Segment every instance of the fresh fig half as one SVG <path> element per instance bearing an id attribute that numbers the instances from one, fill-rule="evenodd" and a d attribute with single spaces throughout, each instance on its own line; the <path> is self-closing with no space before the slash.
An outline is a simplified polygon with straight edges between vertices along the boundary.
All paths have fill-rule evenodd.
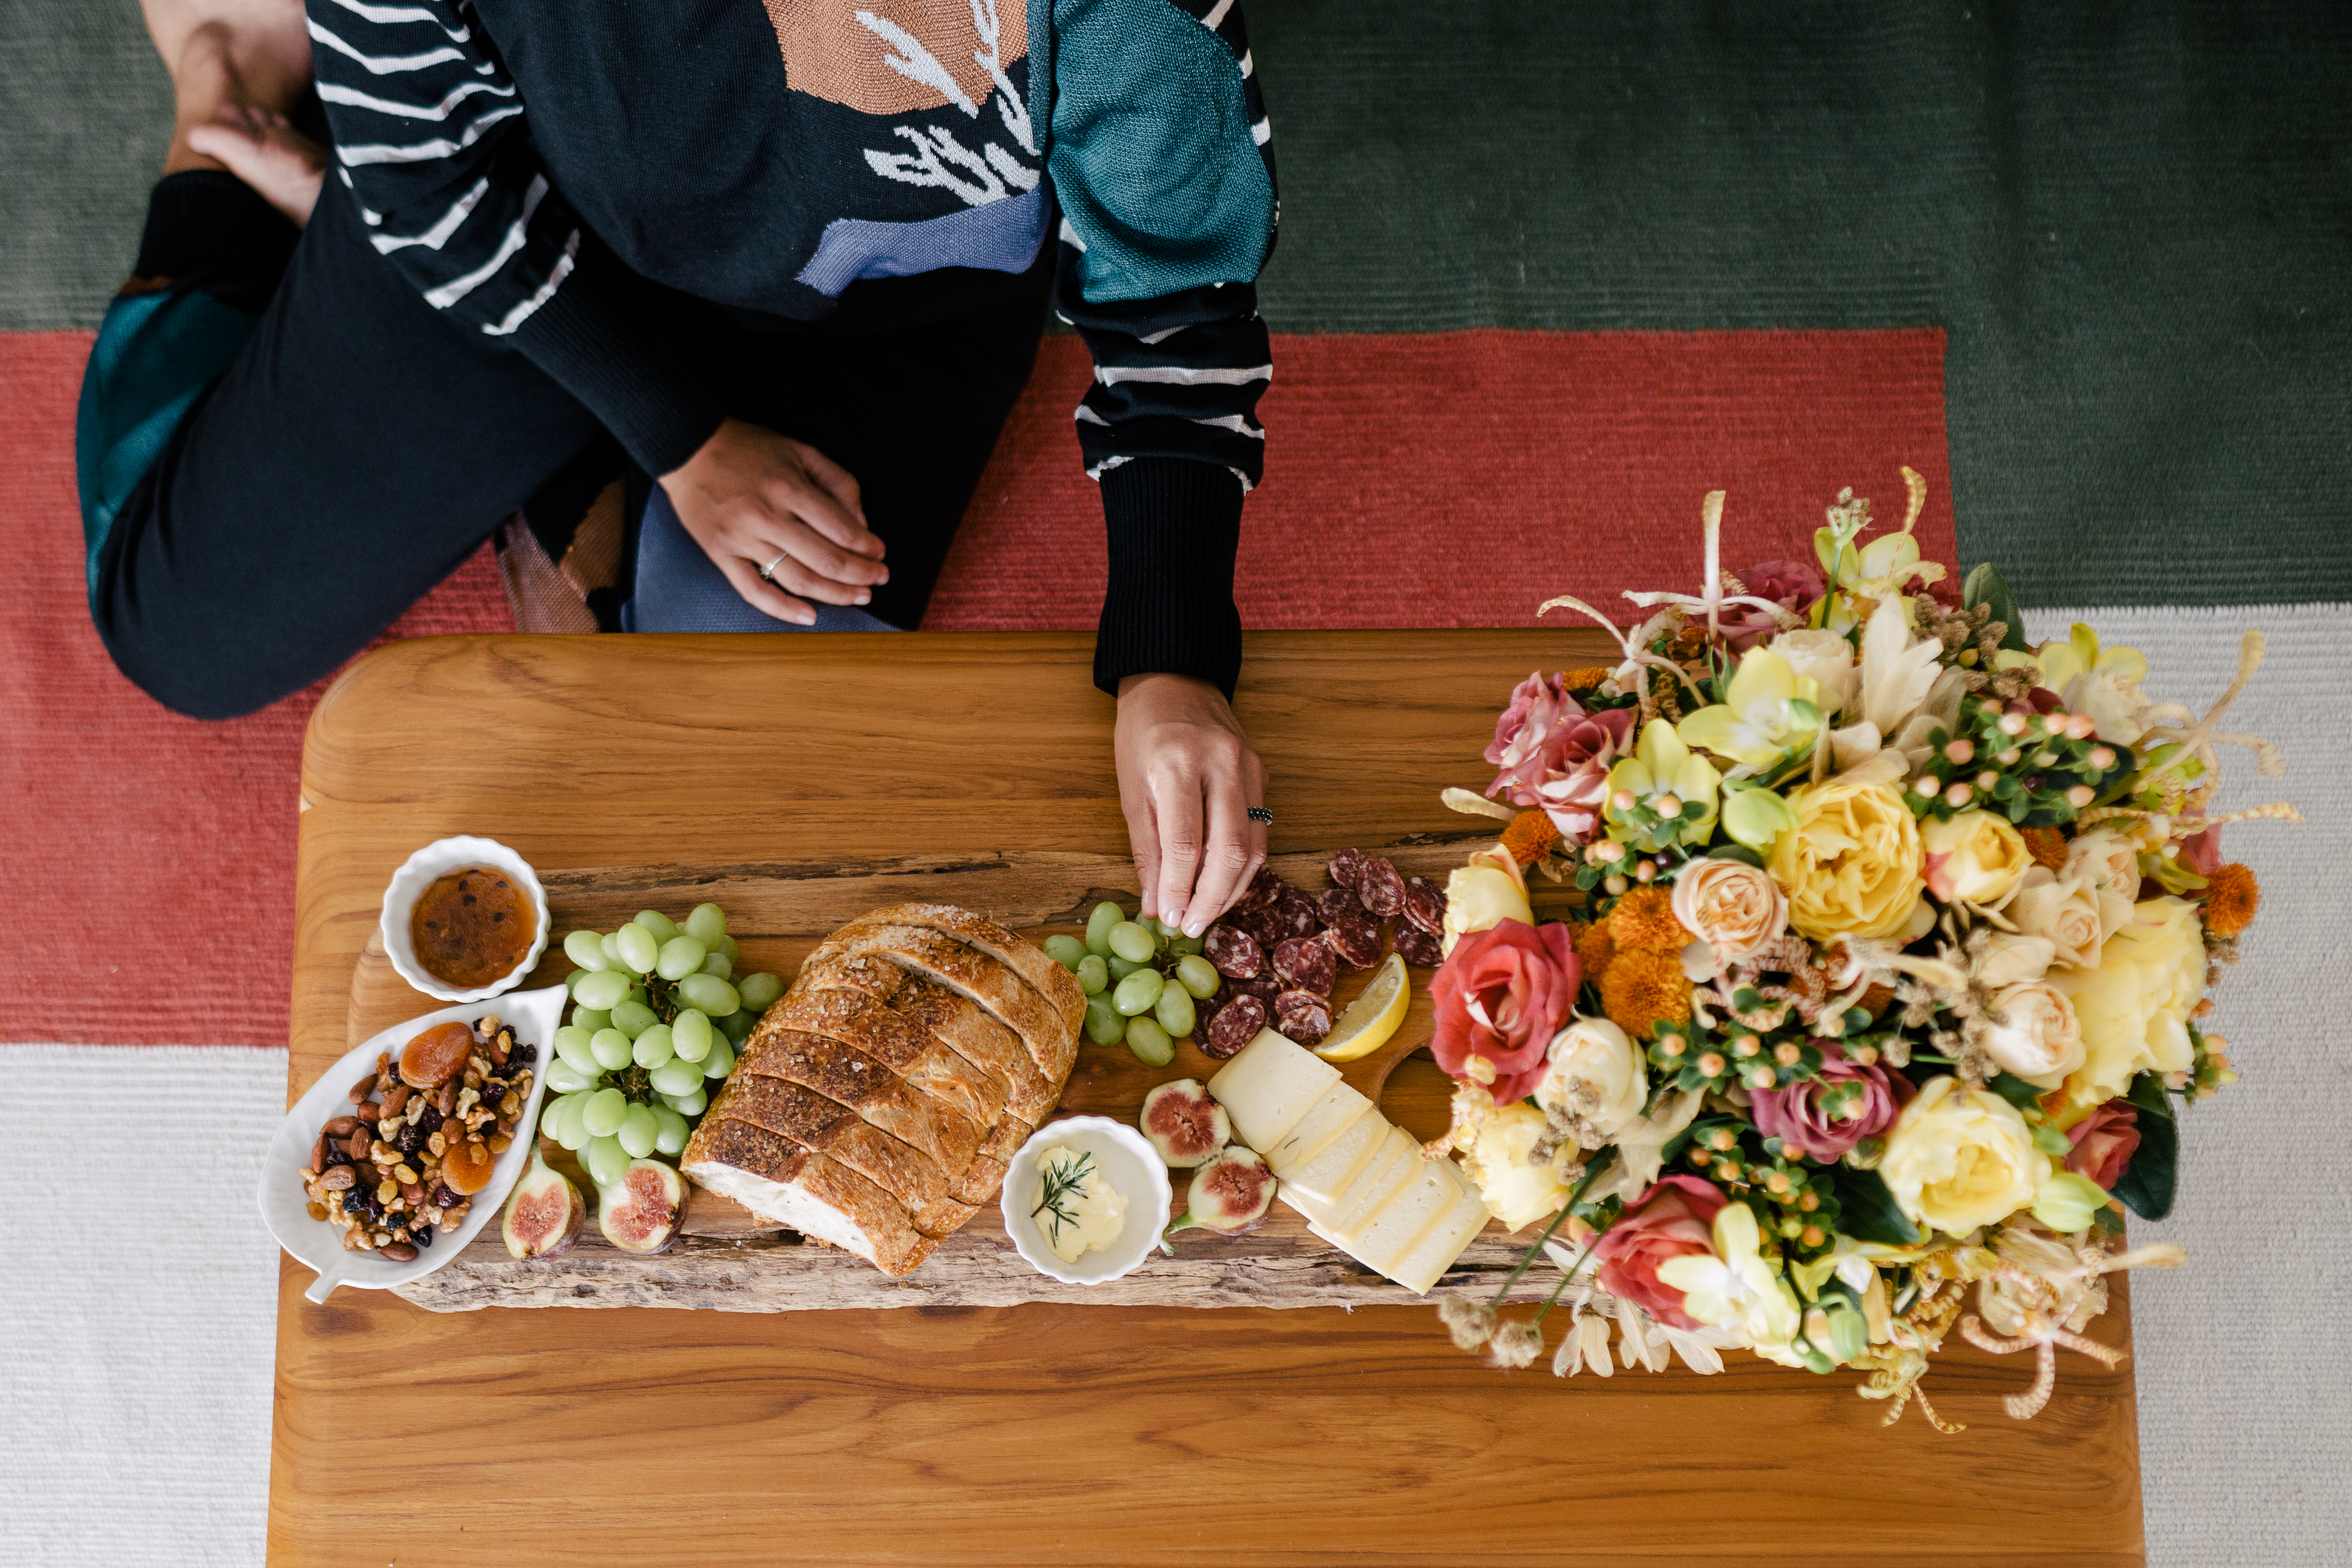
<path id="1" fill-rule="evenodd" d="M 1265 1226 L 1279 1183 L 1259 1154 L 1241 1146 L 1229 1144 L 1202 1163 L 1195 1172 L 1187 1194 L 1188 1211 L 1169 1225 L 1160 1240 L 1161 1250 L 1173 1255 L 1168 1237 L 1185 1228 L 1206 1228 L 1223 1235 L 1240 1235 Z"/>
<path id="2" fill-rule="evenodd" d="M 502 1238 L 510 1256 L 520 1260 L 555 1258 L 570 1250 L 584 1228 L 588 1211 L 579 1189 L 567 1176 L 547 1165 L 535 1146 L 528 1165 L 505 1205 L 500 1223 Z"/>
<path id="3" fill-rule="evenodd" d="M 654 1158 L 631 1159 L 617 1181 L 600 1186 L 599 1224 L 604 1237 L 618 1249 L 642 1255 L 658 1253 L 671 1245 L 678 1235 L 686 1201 L 685 1183 L 676 1168 Z"/>
<path id="4" fill-rule="evenodd" d="M 1139 1127 L 1171 1168 L 1183 1169 L 1197 1168 L 1231 1142 L 1231 1122 L 1226 1110 L 1212 1099 L 1202 1081 L 1189 1078 L 1158 1085 L 1147 1094 L 1139 1116 Z"/>

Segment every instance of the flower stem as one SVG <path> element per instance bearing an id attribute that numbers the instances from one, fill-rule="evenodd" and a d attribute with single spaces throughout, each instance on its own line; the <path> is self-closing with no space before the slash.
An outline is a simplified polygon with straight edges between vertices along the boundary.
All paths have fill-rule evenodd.
<path id="1" fill-rule="evenodd" d="M 1589 1239 L 1583 1250 L 1563 1273 L 1561 1279 L 1530 1321 L 1533 1324 L 1539 1324 L 1590 1256 L 1600 1237 L 1607 1232 L 1605 1227 Z"/>
<path id="2" fill-rule="evenodd" d="M 1616 1157 L 1613 1148 L 1604 1152 L 1608 1158 L 1597 1158 L 1589 1165 L 1565 1204 L 1548 1222 L 1499 1288 L 1490 1305 L 1498 1309 L 1503 1304 L 1509 1291 L 1530 1268 L 1545 1243 L 1549 1241 L 1595 1180 Z"/>

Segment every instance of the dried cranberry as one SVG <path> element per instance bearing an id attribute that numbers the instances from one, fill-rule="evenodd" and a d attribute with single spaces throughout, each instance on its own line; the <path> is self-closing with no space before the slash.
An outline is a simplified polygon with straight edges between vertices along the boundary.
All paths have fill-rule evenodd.
<path id="1" fill-rule="evenodd" d="M 403 1155 L 415 1153 L 425 1147 L 428 1135 L 421 1123 L 409 1123 L 402 1128 L 394 1141 L 394 1145 Z"/>
<path id="2" fill-rule="evenodd" d="M 327 1143 L 325 1154 L 325 1163 L 328 1167 L 351 1164 L 350 1156 L 339 1143 L 331 1141 Z"/>
<path id="3" fill-rule="evenodd" d="M 429 1137 L 430 1133 L 439 1129 L 445 1119 L 440 1111 L 429 1105 L 425 1105 L 417 1112 L 415 1125 Z"/>
<path id="4" fill-rule="evenodd" d="M 381 1218 L 383 1212 L 382 1203 L 376 1196 L 373 1188 L 364 1188 L 355 1185 L 352 1191 L 360 1197 L 362 1210 L 373 1218 Z"/>
<path id="5" fill-rule="evenodd" d="M 454 1207 L 461 1201 L 460 1196 L 452 1189 L 445 1184 L 436 1184 L 431 1200 L 435 1206 L 445 1208 Z"/>

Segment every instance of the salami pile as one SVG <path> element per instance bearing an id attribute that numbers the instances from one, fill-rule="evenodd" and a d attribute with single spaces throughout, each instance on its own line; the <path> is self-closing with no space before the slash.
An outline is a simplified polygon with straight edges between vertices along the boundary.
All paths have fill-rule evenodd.
<path id="1" fill-rule="evenodd" d="M 1270 870 L 1263 870 L 1222 920 L 1204 933 L 1202 952 L 1224 979 L 1218 994 L 1200 1005 L 1201 1024 L 1195 1037 L 1210 1058 L 1231 1058 L 1268 1026 L 1302 1046 L 1313 1047 L 1327 1037 L 1333 1024 L 1329 997 L 1340 969 L 1366 971 L 1379 964 L 1389 944 L 1410 964 L 1433 968 L 1443 960 L 1444 887 L 1423 877 L 1404 878 L 1391 860 L 1349 848 L 1338 852 L 1328 864 L 1330 887 L 1318 895 L 1286 885 Z"/>

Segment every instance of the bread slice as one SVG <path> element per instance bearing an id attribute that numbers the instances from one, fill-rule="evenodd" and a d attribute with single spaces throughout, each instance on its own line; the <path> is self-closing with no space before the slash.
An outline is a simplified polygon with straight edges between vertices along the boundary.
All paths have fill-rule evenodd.
<path id="1" fill-rule="evenodd" d="M 863 1120 L 929 1155 L 952 1182 L 961 1175 L 992 1130 L 908 1084 L 881 1062 L 840 1041 L 784 1027 L 772 1014 L 747 1041 L 737 1069 L 797 1083 L 854 1110 Z"/>
<path id="2" fill-rule="evenodd" d="M 706 1118 L 689 1140 L 680 1164 L 684 1174 L 706 1189 L 732 1199 L 771 1221 L 866 1258 L 890 1278 L 905 1277 L 926 1258 L 938 1243 L 918 1232 L 904 1210 L 887 1194 L 845 1165 L 752 1124 L 732 1119 Z"/>
<path id="3" fill-rule="evenodd" d="M 980 1211 L 980 1206 L 948 1195 L 926 1205 L 911 1216 L 913 1225 L 919 1233 L 935 1240 L 943 1239 L 959 1229 Z"/>
<path id="4" fill-rule="evenodd" d="M 1045 953 L 1040 946 L 985 917 L 956 906 L 924 902 L 908 902 L 875 910 L 852 926 L 893 924 L 934 929 L 1012 967 L 1059 1013 L 1066 1026 L 1075 1033 L 1083 1024 L 1087 996 L 1073 973 Z"/>
<path id="5" fill-rule="evenodd" d="M 855 1110 L 798 1084 L 746 1071 L 734 1076 L 709 1106 L 707 1117 L 746 1121 L 839 1161 L 888 1192 L 911 1214 L 948 1194 L 951 1183 L 935 1160 L 864 1121 Z"/>
<path id="6" fill-rule="evenodd" d="M 969 1062 L 923 1028 L 880 1002 L 856 991 L 814 989 L 787 994 L 772 1016 L 784 1027 L 834 1038 L 870 1054 L 914 1087 L 943 1101 L 984 1126 L 992 1126 L 1004 1106 L 1008 1090 L 1003 1077 Z"/>
<path id="7" fill-rule="evenodd" d="M 1030 1057 L 1020 1037 L 970 1000 L 931 982 L 911 978 L 890 1001 L 891 1009 L 927 1030 L 965 1059 L 999 1074 L 1008 1085 L 1003 1110 L 1033 1128 L 1045 1119 L 1059 1102 L 1063 1083 L 1048 1078 Z M 876 958 L 848 961 L 885 967 L 905 976 L 906 972 Z"/>
<path id="8" fill-rule="evenodd" d="M 817 950 L 819 958 L 877 956 L 967 997 L 1017 1034 L 1043 1075 L 1056 1082 L 1065 1081 L 1076 1058 L 1079 1033 L 1034 988 L 1005 963 L 930 928 L 863 924 L 843 929 Z"/>

